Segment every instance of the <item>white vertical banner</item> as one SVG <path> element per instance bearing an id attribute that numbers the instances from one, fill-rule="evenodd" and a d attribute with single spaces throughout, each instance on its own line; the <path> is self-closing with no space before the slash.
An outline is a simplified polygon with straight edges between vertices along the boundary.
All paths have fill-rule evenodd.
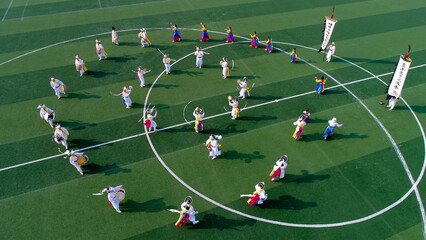
<path id="1" fill-rule="evenodd" d="M 320 50 L 321 51 L 325 49 L 326 49 L 332 34 L 336 23 L 337 23 L 337 20 L 333 18 L 326 16 L 326 20 L 324 29 L 324 33 L 323 40 Z"/>
<path id="2" fill-rule="evenodd" d="M 388 89 L 388 95 L 392 96 L 396 98 L 400 98 L 403 86 L 410 67 L 412 61 L 410 60 L 404 60 L 403 57 L 400 57 L 398 64 L 396 68 L 390 85 Z"/>

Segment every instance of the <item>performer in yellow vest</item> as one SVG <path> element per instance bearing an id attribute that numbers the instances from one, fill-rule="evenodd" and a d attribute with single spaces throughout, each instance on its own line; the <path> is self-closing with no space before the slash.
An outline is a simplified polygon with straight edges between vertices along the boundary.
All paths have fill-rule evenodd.
<path id="1" fill-rule="evenodd" d="M 61 81 L 60 80 L 55 78 L 56 77 L 51 77 L 50 86 L 51 84 L 51 86 L 58 98 L 59 99 L 61 98 L 60 94 L 65 94 L 66 88 L 65 84 Z"/>
<path id="2" fill-rule="evenodd" d="M 145 45 L 150 46 L 151 44 L 151 43 L 148 38 L 147 35 L 146 29 L 145 28 L 141 28 L 143 29 L 140 29 L 140 33 L 138 35 L 139 38 L 141 38 L 141 43 L 142 47 L 145 47 Z"/>
<path id="3" fill-rule="evenodd" d="M 55 127 L 55 131 L 53 137 L 54 141 L 59 144 L 62 144 L 67 150 L 68 148 L 67 143 L 67 139 L 69 135 L 69 134 L 68 130 L 63 127 L 62 128 L 60 124 L 57 124 Z"/>
<path id="4" fill-rule="evenodd" d="M 79 71 L 80 72 L 80 76 L 82 76 L 85 71 L 87 71 L 87 69 L 83 60 L 79 58 L 78 54 L 76 57 L 75 55 L 75 61 L 76 71 Z"/>
<path id="5" fill-rule="evenodd" d="M 103 56 L 106 60 L 107 56 L 107 55 L 104 49 L 103 45 L 102 45 L 100 40 L 96 40 L 96 52 L 99 58 L 99 61 L 101 61 Z"/>
<path id="6" fill-rule="evenodd" d="M 238 99 L 239 101 L 238 97 L 234 97 L 233 100 L 231 96 L 228 96 L 228 100 L 229 106 L 233 107 L 232 108 L 231 117 L 232 115 L 232 120 L 234 120 L 239 117 L 240 108 L 238 106 Z"/>
<path id="7" fill-rule="evenodd" d="M 53 120 L 55 120 L 56 115 L 54 110 L 51 109 L 47 107 L 46 106 L 45 104 L 41 104 L 36 108 L 39 109 L 40 109 L 40 117 L 50 124 L 51 128 L 54 128 L 53 124 Z"/>
<path id="8" fill-rule="evenodd" d="M 246 99 L 245 98 L 250 96 L 249 89 L 249 87 L 247 85 L 247 80 L 248 80 L 246 76 L 245 78 L 244 76 L 243 81 L 239 80 L 237 80 L 237 82 L 241 88 L 239 97 L 241 97 L 242 99 Z"/>
<path id="9" fill-rule="evenodd" d="M 87 163 L 88 159 L 87 155 L 85 155 L 83 151 L 83 153 L 78 153 L 73 150 L 66 150 L 65 154 L 66 154 L 65 158 L 69 157 L 70 164 L 74 166 L 78 171 L 81 175 L 83 175 L 83 171 L 81 167 L 83 165 L 86 163 Z"/>

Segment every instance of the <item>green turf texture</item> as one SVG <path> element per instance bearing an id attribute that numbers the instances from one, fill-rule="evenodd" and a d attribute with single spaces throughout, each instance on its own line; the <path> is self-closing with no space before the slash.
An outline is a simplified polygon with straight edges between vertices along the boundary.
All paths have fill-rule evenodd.
<path id="1" fill-rule="evenodd" d="M 406 51 L 407 44 L 412 44 L 413 67 L 426 63 L 424 43 L 426 20 L 424 13 L 426 4 L 421 1 L 279 1 L 203 1 L 155 1 L 115 0 L 83 1 L 47 0 L 39 1 L 15 0 L 8 10 L 10 1 L 0 1 L 0 16 L 5 19 L 0 24 L 0 64 L 28 52 L 56 43 L 91 35 L 95 35 L 38 51 L 0 66 L 0 136 L 1 168 L 58 154 L 57 147 L 62 147 L 51 141 L 52 129 L 38 115 L 37 105 L 43 103 L 57 112 L 57 121 L 70 131 L 70 148 L 79 149 L 144 132 L 139 122 L 148 88 L 164 69 L 157 47 L 176 60 L 194 51 L 196 46 L 207 47 L 223 43 L 226 35 L 210 32 L 211 42 L 199 43 L 201 31 L 181 30 L 183 42 L 171 43 L 172 31 L 167 29 L 172 21 L 183 28 L 199 29 L 199 21 L 207 25 L 208 30 L 222 32 L 231 24 L 235 34 L 246 37 L 255 30 L 263 42 L 268 36 L 273 38 L 273 46 L 289 52 L 293 46 L 277 42 L 300 44 L 319 49 L 324 16 L 329 15 L 334 4 L 338 21 L 331 40 L 336 42 L 336 54 L 365 68 L 375 74 L 392 72 L 400 54 Z M 252 49 L 246 42 L 215 47 L 206 51 L 202 70 L 195 68 L 195 56 L 189 56 L 173 66 L 171 75 L 162 76 L 153 88 L 148 101 L 158 109 L 157 125 L 161 128 L 183 123 L 183 110 L 188 101 L 192 101 L 184 113 L 186 118 L 192 120 L 192 110 L 197 106 L 204 107 L 207 116 L 223 113 L 227 95 L 237 96 L 236 80 L 246 76 L 256 84 L 251 97 L 241 101 L 240 106 L 252 106 L 287 97 L 291 99 L 245 110 L 238 120 L 232 122 L 230 114 L 206 120 L 204 133 L 195 134 L 192 123 L 149 135 L 162 159 L 181 179 L 198 191 L 220 203 L 239 211 L 262 218 L 293 223 L 331 223 L 348 221 L 372 214 L 395 202 L 410 189 L 411 183 L 387 136 L 365 109 L 343 87 L 328 89 L 338 84 L 331 79 L 327 81 L 325 95 L 313 93 L 298 97 L 292 96 L 313 91 L 316 84 L 313 78 L 324 75 L 301 61 L 291 65 L 288 55 L 278 51 L 268 54 L 262 48 Z M 81 177 L 68 160 L 60 157 L 0 172 L 0 233 L 2 239 L 275 239 L 423 239 L 423 222 L 414 192 L 402 203 L 384 214 L 365 222 L 341 227 L 312 229 L 279 226 L 242 217 L 213 205 L 185 188 L 168 173 L 155 157 L 145 136 L 135 138 L 88 150 L 89 163 L 83 167 L 85 175 Z M 421 132 L 407 107 L 400 100 L 392 113 L 377 103 L 385 98 L 385 86 L 375 78 L 347 86 L 379 119 L 396 141 L 414 178 L 419 176 L 425 153 Z M 298 48 L 298 56 L 327 72 L 342 84 L 369 77 L 367 73 L 335 57 L 331 63 L 324 62 L 321 54 L 308 49 Z M 409 71 L 403 95 L 424 126 L 425 120 L 424 93 L 426 89 L 423 79 L 425 68 L 421 67 Z M 192 195 L 200 224 L 183 228 L 174 227 L 178 214 L 167 212 L 168 208 L 178 208 L 187 195 Z M 91 196 L 106 186 L 124 184 L 127 194 L 121 206 L 123 214 L 116 213 L 104 196 Z M 268 200 L 260 207 L 249 206 L 239 195 L 252 192 L 258 181 L 265 181 Z M 212 162 L 203 144 L 210 134 L 222 134 L 222 155 Z M 272 183 L 268 176 L 274 163 L 283 154 L 290 156 L 285 179 Z M 294 128 L 293 123 L 306 107 L 310 109 L 311 121 L 307 125 L 299 142 L 291 138 Z M 124 85 L 133 85 L 133 109 L 124 109 L 120 98 L 111 96 L 109 92 L 118 93 Z M 68 85 L 67 94 L 58 101 L 48 83 L 53 75 Z M 345 124 L 329 141 L 323 141 L 321 135 L 332 117 Z M 235 61 L 235 68 L 229 79 L 222 80 L 219 62 L 223 55 Z M 144 76 L 148 87 L 140 88 L 134 71 L 139 65 L 153 70 Z M 146 27 L 153 47 L 141 48 L 137 34 L 140 27 Z M 76 53 L 84 60 L 89 70 L 88 75 L 80 77 L 73 64 Z M 94 39 L 102 40 L 109 58 L 99 62 L 94 49 Z M 137 29 L 129 32 L 119 32 L 120 46 L 114 46 L 110 39 L 111 25 L 120 30 Z M 426 189 L 422 181 L 418 187 L 422 200 Z M 392 75 L 381 77 L 386 83 Z"/>

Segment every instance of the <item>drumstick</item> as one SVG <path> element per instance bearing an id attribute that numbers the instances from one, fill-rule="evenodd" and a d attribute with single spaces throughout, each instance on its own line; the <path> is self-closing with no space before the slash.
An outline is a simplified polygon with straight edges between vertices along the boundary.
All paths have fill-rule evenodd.
<path id="1" fill-rule="evenodd" d="M 180 213 L 180 211 L 173 209 L 168 209 L 168 211 L 176 213 Z"/>
<path id="2" fill-rule="evenodd" d="M 251 197 L 254 195 L 248 194 L 241 194 L 240 197 Z"/>
<path id="3" fill-rule="evenodd" d="M 114 96 L 120 96 L 121 94 L 122 93 L 114 94 L 110 91 L 110 94 Z"/>
<path id="4" fill-rule="evenodd" d="M 96 195 L 99 196 L 104 194 L 102 193 L 94 193 L 91 195 Z"/>

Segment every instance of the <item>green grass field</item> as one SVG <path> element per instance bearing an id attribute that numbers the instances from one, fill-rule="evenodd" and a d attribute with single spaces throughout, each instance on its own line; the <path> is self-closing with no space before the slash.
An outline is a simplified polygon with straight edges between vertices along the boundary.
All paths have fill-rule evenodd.
<path id="1" fill-rule="evenodd" d="M 422 126 L 426 126 L 425 85 L 426 63 L 426 2 L 417 0 L 341 0 L 325 1 L 253 0 L 217 1 L 139 0 L 2 0 L 0 4 L 0 152 L 0 239 L 393 239 L 424 239 L 423 203 L 426 198 L 426 187 L 423 180 L 413 192 L 413 182 L 421 179 L 425 162 L 425 145 Z M 51 140 L 53 129 L 39 117 L 38 105 L 43 103 L 56 111 L 56 121 L 69 130 L 69 145 L 72 150 L 83 149 L 90 159 L 83 167 L 85 175 L 81 176 L 57 150 L 60 146 Z M 413 61 L 403 91 L 403 98 L 409 105 L 400 100 L 392 112 L 378 102 L 384 100 L 386 87 L 376 76 L 388 83 L 400 55 L 406 53 L 408 43 L 412 46 L 411 57 Z M 336 45 L 336 57 L 328 64 L 318 52 L 321 42 L 324 17 L 329 15 L 334 4 L 337 22 L 331 39 Z M 246 107 L 236 121 L 231 120 L 226 96 L 238 96 L 236 80 L 249 77 L 249 86 L 256 82 L 250 97 L 240 101 L 240 108 Z M 166 209 L 178 209 L 187 195 L 192 195 L 199 224 L 178 228 L 174 226 L 179 215 Z M 91 196 L 103 188 L 122 184 L 127 192 L 126 199 L 120 204 L 123 214 L 116 213 L 105 196 Z M 146 135 L 140 119 L 146 103 L 156 106 L 159 131 Z M 268 199 L 262 206 L 251 206 L 238 195 L 251 193 L 259 181 L 264 181 Z M 222 155 L 212 162 L 203 143 L 211 134 L 222 134 Z M 285 153 L 289 158 L 285 179 L 271 183 L 269 175 L 276 160 Z M 206 111 L 205 132 L 194 133 L 193 124 L 185 124 L 185 119 L 193 121 L 192 112 L 197 105 Z M 247 37 L 255 30 L 262 42 L 271 36 L 275 50 L 270 55 L 262 47 L 250 49 Z M 312 115 L 299 141 L 293 140 L 294 122 L 307 107 Z M 124 108 L 121 99 L 110 94 L 120 92 L 124 85 L 132 85 L 133 109 Z M 58 100 L 49 84 L 51 75 L 67 84 L 67 94 Z M 343 124 L 329 141 L 324 141 L 321 136 L 332 116 Z M 156 48 L 179 60 L 172 68 L 172 75 L 163 75 L 162 57 Z M 236 64 L 228 79 L 222 79 L 219 61 L 225 56 Z M 195 51 L 195 46 L 207 48 L 202 69 L 195 68 L 195 55 L 185 56 Z M 153 70 L 144 76 L 148 86 L 140 88 L 135 71 L 139 65 Z M 137 34 L 142 27 L 147 28 L 152 47 L 141 48 Z M 315 77 L 328 76 L 325 94 L 314 94 Z M 74 66 L 74 55 L 79 55 L 86 63 L 88 74 L 80 77 Z M 95 39 L 101 39 L 109 58 L 100 62 L 95 52 Z M 184 41 L 173 43 L 169 22 L 178 24 Z M 200 42 L 199 22 L 206 23 L 211 38 L 210 42 Z M 237 43 L 224 45 L 226 26 L 232 26 Z M 111 25 L 118 30 L 120 46 L 111 44 Z M 293 65 L 288 54 L 296 44 L 299 61 Z"/>

